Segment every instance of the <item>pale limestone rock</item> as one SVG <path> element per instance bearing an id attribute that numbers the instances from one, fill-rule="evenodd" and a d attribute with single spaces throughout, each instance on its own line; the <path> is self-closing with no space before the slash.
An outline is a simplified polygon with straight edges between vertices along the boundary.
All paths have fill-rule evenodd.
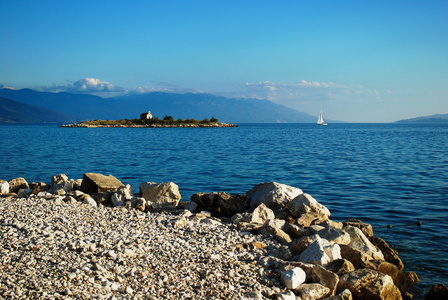
<path id="1" fill-rule="evenodd" d="M 85 196 L 83 200 L 83 204 L 85 204 L 93 207 L 97 207 L 97 203 L 94 199 L 89 196 Z"/>
<path id="2" fill-rule="evenodd" d="M 178 203 L 181 198 L 179 191 L 179 187 L 173 182 L 159 183 L 160 184 L 155 183 L 148 182 L 142 183 L 139 187 L 141 196 L 146 199 L 147 203 L 147 207 L 151 206 L 156 209 L 163 208 L 172 208 L 176 207 Z"/>
<path id="3" fill-rule="evenodd" d="M 8 194 L 10 189 L 9 183 L 7 181 L 1 180 L 0 181 L 0 194 Z"/>
<path id="4" fill-rule="evenodd" d="M 369 240 L 364 234 L 362 230 L 356 227 L 348 225 L 342 229 L 350 235 L 351 241 L 348 245 L 365 253 L 374 259 L 385 260 L 383 255 L 381 251 L 372 244 Z"/>
<path id="5" fill-rule="evenodd" d="M 325 251 L 325 247 L 328 247 L 329 245 L 328 241 L 322 239 L 318 236 L 316 234 L 316 240 L 307 247 L 300 255 L 298 260 L 302 262 L 323 265 L 328 263 L 332 261 Z"/>
<path id="6" fill-rule="evenodd" d="M 330 294 L 331 296 L 335 295 L 336 291 L 339 281 L 339 276 L 336 274 L 326 269 L 319 265 L 316 265 L 313 269 L 313 279 L 317 280 L 320 284 L 330 289 Z"/>
<path id="7" fill-rule="evenodd" d="M 106 176 L 98 173 L 83 173 L 83 178 L 81 186 L 81 190 L 85 193 L 92 194 L 107 191 L 115 190 L 125 185 L 115 177 L 111 175 Z"/>
<path id="8" fill-rule="evenodd" d="M 304 236 L 300 238 L 293 241 L 290 245 L 290 249 L 293 255 L 297 255 L 300 254 L 307 249 L 309 245 L 310 245 L 317 240 L 318 236 L 319 235 L 312 235 L 310 236 Z"/>
<path id="9" fill-rule="evenodd" d="M 264 204 L 262 203 L 249 215 L 249 219 L 244 221 L 251 223 L 263 224 L 268 220 L 273 220 L 275 219 L 275 215 L 273 211 Z"/>
<path id="10" fill-rule="evenodd" d="M 366 237 L 371 237 L 375 234 L 373 234 L 373 229 L 371 224 L 365 223 L 360 220 L 356 219 L 350 219 L 343 222 L 344 227 L 347 226 L 353 226 L 358 228 L 362 230 Z"/>
<path id="11" fill-rule="evenodd" d="M 73 189 L 72 183 L 65 174 L 59 174 L 51 177 L 51 182 L 52 186 L 50 187 L 49 192 L 53 194 L 64 194 L 71 192 Z M 60 190 L 66 191 L 63 193 Z"/>
<path id="12" fill-rule="evenodd" d="M 346 259 L 342 258 L 342 259 L 335 260 L 325 266 L 325 269 L 337 274 L 340 276 L 355 270 L 354 266 L 351 262 Z"/>
<path id="13" fill-rule="evenodd" d="M 9 186 L 9 192 L 12 193 L 16 193 L 21 189 L 29 189 L 29 186 L 27 182 L 24 178 L 20 177 L 18 178 L 12 179 L 12 180 L 8 182 Z"/>
<path id="14" fill-rule="evenodd" d="M 281 275 L 281 279 L 283 283 L 286 288 L 292 290 L 297 288 L 300 284 L 304 283 L 306 279 L 306 275 L 305 271 L 301 268 L 300 267 L 296 267 L 282 273 Z"/>
<path id="15" fill-rule="evenodd" d="M 317 283 L 314 283 L 310 284 L 302 284 L 294 291 L 300 294 L 302 300 L 314 300 L 321 299 L 329 295 L 331 291 L 330 290 L 329 288 Z"/>
<path id="16" fill-rule="evenodd" d="M 351 241 L 350 235 L 345 231 L 344 230 L 333 227 L 325 227 L 325 228 L 319 231 L 318 234 L 323 238 L 327 240 L 332 244 L 343 244 L 348 245 Z"/>
<path id="17" fill-rule="evenodd" d="M 303 228 L 295 224 L 285 223 L 283 230 L 294 239 L 298 239 L 303 237 L 307 234 L 306 229 Z"/>
<path id="18" fill-rule="evenodd" d="M 286 185 L 275 182 L 268 182 L 259 184 L 249 191 L 246 194 L 250 200 L 250 207 L 256 207 L 261 204 L 265 204 L 269 207 L 281 207 L 283 206 L 297 196 L 303 193 L 300 189 Z"/>
<path id="19" fill-rule="evenodd" d="M 316 201 L 311 195 L 305 193 L 299 195 L 290 201 L 286 205 L 293 215 L 293 216 L 297 218 L 297 225 L 304 227 L 309 227 L 315 219 L 325 220 L 329 219 L 330 215 L 330 211 L 324 206 Z"/>
<path id="20" fill-rule="evenodd" d="M 346 274 L 340 277 L 340 281 L 338 287 L 338 291 L 342 291 L 346 289 L 350 290 L 354 299 L 365 299 L 396 300 L 400 300 L 402 299 L 400 291 L 395 285 L 391 277 L 376 271 L 368 269 L 360 269 Z"/>
<path id="21" fill-rule="evenodd" d="M 369 241 L 378 248 L 382 252 L 384 256 L 386 261 L 393 264 L 398 267 L 400 271 L 403 270 L 404 266 L 401 260 L 398 255 L 398 252 L 391 248 L 384 240 L 379 237 L 375 236 L 371 236 L 373 237 L 369 237 Z"/>
<path id="22" fill-rule="evenodd" d="M 340 247 L 338 244 L 332 244 L 325 246 L 324 249 L 325 252 L 328 256 L 330 258 L 330 262 L 335 260 L 342 259 Z"/>
<path id="23" fill-rule="evenodd" d="M 272 226 L 269 222 L 269 220 L 268 220 L 259 231 L 259 233 L 269 236 L 271 236 L 278 241 L 283 244 L 288 244 L 292 241 L 289 235 L 284 232 L 284 231 L 277 227 Z"/>

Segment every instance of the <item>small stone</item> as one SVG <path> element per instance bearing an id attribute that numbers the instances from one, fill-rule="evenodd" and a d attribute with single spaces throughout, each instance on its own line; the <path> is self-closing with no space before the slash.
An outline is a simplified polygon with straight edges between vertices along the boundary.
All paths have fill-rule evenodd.
<path id="1" fill-rule="evenodd" d="M 286 271 L 281 274 L 281 277 L 282 281 L 286 288 L 291 289 L 295 289 L 306 280 L 306 273 L 300 267 L 296 267 L 292 269 L 287 271 Z"/>

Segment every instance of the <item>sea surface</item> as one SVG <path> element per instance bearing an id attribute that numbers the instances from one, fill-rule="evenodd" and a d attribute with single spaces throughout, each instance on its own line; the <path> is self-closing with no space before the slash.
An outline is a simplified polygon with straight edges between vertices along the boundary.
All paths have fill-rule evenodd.
<path id="1" fill-rule="evenodd" d="M 324 127 L 313 124 L 240 124 L 237 128 L 60 128 L 54 125 L 0 125 L 0 179 L 7 180 L 23 176 L 28 182 L 51 182 L 51 176 L 62 173 L 73 179 L 82 178 L 83 173 L 94 172 L 113 175 L 126 184 L 131 184 L 136 193 L 141 182 L 163 182 L 172 181 L 179 185 L 183 200 L 189 200 L 193 193 L 220 191 L 243 194 L 259 183 L 274 181 L 300 188 L 330 209 L 332 220 L 340 221 L 350 218 L 358 218 L 373 225 L 375 233 L 397 250 L 405 265 L 405 271 L 415 271 L 421 282 L 409 291 L 421 300 L 431 286 L 440 283 L 448 284 L 448 124 L 330 124 Z M 416 226 L 417 221 L 422 222 L 422 226 Z"/>

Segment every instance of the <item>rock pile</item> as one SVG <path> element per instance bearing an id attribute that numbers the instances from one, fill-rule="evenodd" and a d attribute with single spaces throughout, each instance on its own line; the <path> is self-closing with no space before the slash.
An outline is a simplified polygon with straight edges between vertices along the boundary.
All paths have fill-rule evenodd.
<path id="1" fill-rule="evenodd" d="M 134 195 L 132 188 L 123 184 L 116 177 L 86 172 L 81 180 L 70 180 L 63 174 L 52 176 L 50 185 L 43 183 L 28 183 L 22 178 L 0 182 L 1 193 L 0 218 L 2 239 L 0 246 L 2 272 L 0 276 L 0 296 L 7 298 L 67 297 L 75 299 L 86 298 L 211 299 L 400 299 L 412 297 L 406 291 L 406 286 L 419 280 L 414 272 L 403 272 L 403 264 L 395 251 L 382 239 L 374 235 L 371 225 L 353 219 L 338 223 L 330 219 L 330 211 L 311 196 L 297 188 L 273 182 L 259 184 L 244 195 L 232 195 L 224 193 L 198 193 L 192 196 L 190 202 L 179 202 L 181 198 L 177 184 L 142 182 L 138 195 Z"/>

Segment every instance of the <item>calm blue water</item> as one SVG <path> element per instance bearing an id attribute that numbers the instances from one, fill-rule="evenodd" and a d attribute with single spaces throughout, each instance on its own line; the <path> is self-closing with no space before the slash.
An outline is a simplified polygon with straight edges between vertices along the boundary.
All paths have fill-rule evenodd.
<path id="1" fill-rule="evenodd" d="M 128 128 L 106 129 L 61 128 L 47 125 L 0 125 L 0 179 L 8 180 L 22 176 L 29 182 L 49 182 L 52 175 L 64 173 L 70 178 L 82 178 L 83 173 L 94 172 L 114 175 L 124 183 L 130 183 L 136 193 L 141 182 L 161 182 L 172 181 L 179 185 L 184 200 L 197 192 L 224 191 L 230 193 L 244 193 L 260 182 L 275 181 L 300 188 L 330 209 L 333 220 L 359 218 L 373 225 L 377 234 L 398 250 L 407 270 L 417 272 L 422 282 L 411 292 L 416 293 L 417 299 L 422 298 L 431 285 L 448 282 L 448 125 L 382 124 L 331 124 L 323 128 L 313 124 L 242 124 L 237 128 L 203 129 L 132 129 Z M 424 226 L 399 226 L 413 224 L 420 220 Z M 389 223 L 394 227 L 385 228 Z"/>

